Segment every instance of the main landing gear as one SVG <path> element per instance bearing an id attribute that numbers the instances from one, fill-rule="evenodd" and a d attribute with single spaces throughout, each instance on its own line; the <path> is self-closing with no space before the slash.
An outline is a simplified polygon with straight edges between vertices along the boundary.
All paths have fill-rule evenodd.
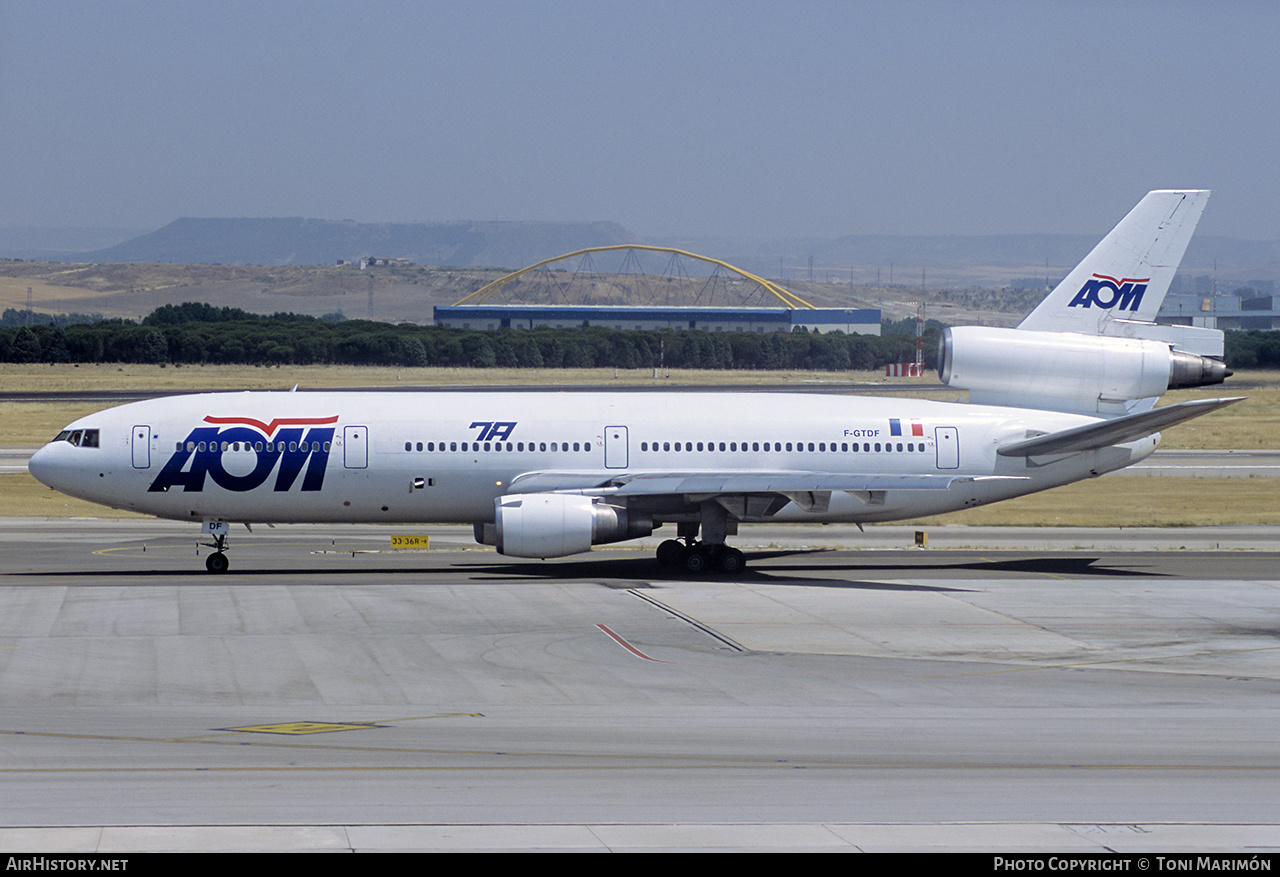
<path id="1" fill-rule="evenodd" d="M 688 544 L 673 539 L 662 542 L 657 549 L 657 559 L 661 565 L 679 569 L 692 574 L 701 574 L 714 570 L 729 574 L 735 574 L 745 569 L 745 557 L 741 551 L 723 544 L 715 545 L 688 540 Z"/>
<path id="2" fill-rule="evenodd" d="M 699 575 L 715 570 L 728 574 L 737 574 L 745 568 L 745 558 L 742 552 L 724 544 L 726 536 L 737 533 L 737 521 L 730 519 L 724 507 L 716 501 L 704 501 L 700 506 L 698 520 L 687 520 L 676 523 L 678 539 L 666 540 L 657 548 L 657 559 L 661 565 L 680 569 L 690 574 Z M 703 538 L 697 541 L 700 528 Z"/>

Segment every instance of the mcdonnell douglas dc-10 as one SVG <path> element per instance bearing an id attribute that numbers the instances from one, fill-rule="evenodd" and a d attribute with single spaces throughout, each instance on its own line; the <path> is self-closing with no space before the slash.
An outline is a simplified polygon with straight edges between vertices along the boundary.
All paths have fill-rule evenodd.
<path id="1" fill-rule="evenodd" d="M 136 402 L 85 417 L 71 424 L 31 458 L 30 473 L 51 488 L 97 503 L 166 518 L 199 522 L 211 539 L 207 569 L 225 572 L 231 523 L 473 523 L 476 540 L 507 556 L 546 559 L 589 551 L 592 545 L 650 536 L 656 528 L 673 523 L 677 538 L 660 543 L 658 561 L 690 572 L 742 570 L 744 554 L 725 544 L 743 522 L 887 522 L 986 504 L 1093 477 L 1136 463 L 1154 452 L 1162 429 L 1239 400 L 1210 398 L 1155 409 L 1165 389 L 1219 384 L 1230 374 L 1222 362 L 1223 334 L 1208 328 L 1157 325 L 1154 320 L 1210 192 L 1168 189 L 1149 193 L 1016 328 L 958 327 L 943 331 L 938 366 L 942 383 L 969 392 L 967 403 L 810 394 L 477 392 L 473 393 L 263 392 L 203 394 Z"/>

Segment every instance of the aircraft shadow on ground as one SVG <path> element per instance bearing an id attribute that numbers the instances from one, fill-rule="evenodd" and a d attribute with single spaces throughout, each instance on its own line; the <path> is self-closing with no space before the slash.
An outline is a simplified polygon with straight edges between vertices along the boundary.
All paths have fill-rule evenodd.
<path id="1" fill-rule="evenodd" d="M 1095 555 L 1030 556 L 998 560 L 954 560 L 945 555 L 941 557 L 922 554 L 914 555 L 915 560 L 908 562 L 879 562 L 866 560 L 845 562 L 842 557 L 838 563 L 787 567 L 774 564 L 769 569 L 836 569 L 879 570 L 892 572 L 959 571 L 964 570 L 982 573 L 1022 576 L 1027 575 L 1056 575 L 1076 577 L 1166 577 L 1168 573 L 1133 568 L 1132 561 L 1111 560 L 1100 564 L 1101 558 Z M 752 558 L 780 556 L 779 552 L 765 555 L 748 555 Z"/>
<path id="2" fill-rule="evenodd" d="M 967 588 L 916 583 L 874 581 L 874 576 L 940 578 L 1024 577 L 1050 575 L 1072 578 L 1101 577 L 1169 577 L 1169 573 L 1134 568 L 1133 562 L 1117 559 L 1104 562 L 1097 555 L 1031 556 L 993 560 L 977 559 L 967 556 L 918 554 L 886 561 L 855 553 L 808 549 L 746 553 L 748 568 L 734 575 L 711 572 L 700 576 L 659 565 L 655 558 L 594 556 L 548 561 L 507 561 L 447 562 L 433 566 L 388 564 L 384 566 L 349 568 L 314 566 L 253 568 L 251 560 L 242 560 L 226 573 L 211 575 L 198 563 L 174 569 L 87 569 L 14 572 L 8 576 L 94 580 L 116 584 L 127 578 L 156 582 L 173 579 L 204 584 L 235 583 L 296 575 L 295 584 L 307 584 L 309 579 L 319 585 L 350 577 L 378 576 L 386 583 L 404 584 L 416 578 L 424 584 L 442 577 L 456 578 L 461 573 L 478 582 L 593 580 L 604 586 L 623 588 L 658 586 L 671 581 L 696 581 L 857 589 L 953 591 Z"/>
<path id="3" fill-rule="evenodd" d="M 1068 577 L 1166 577 L 1167 573 L 1136 569 L 1128 564 L 1101 563 L 1098 556 L 1029 557 L 999 560 L 951 560 L 921 555 L 910 561 L 883 562 L 841 554 L 829 559 L 812 550 L 747 552 L 748 567 L 743 572 L 730 576 L 713 572 L 696 578 L 712 582 L 768 583 L 808 587 L 866 588 L 902 590 L 966 590 L 962 588 L 891 582 L 880 582 L 829 576 L 837 571 L 861 577 L 876 573 L 886 573 L 895 577 L 925 574 L 945 577 L 948 572 L 975 572 L 975 580 L 985 576 L 1030 576 L 1053 575 Z M 659 583 L 665 580 L 687 581 L 696 577 L 680 570 L 661 567 L 654 559 L 610 559 L 525 563 L 517 562 L 467 565 L 468 569 L 507 579 L 642 579 Z M 794 556 L 813 558 L 810 563 L 760 563 Z"/>

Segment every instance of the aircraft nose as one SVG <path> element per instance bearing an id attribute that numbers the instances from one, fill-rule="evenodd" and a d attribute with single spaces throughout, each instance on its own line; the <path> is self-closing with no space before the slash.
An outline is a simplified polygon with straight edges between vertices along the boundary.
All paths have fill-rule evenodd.
<path id="1" fill-rule="evenodd" d="M 59 480 L 58 475 L 59 467 L 56 460 L 57 450 L 52 444 L 48 444 L 36 451 L 29 460 L 28 471 L 34 478 L 47 486 L 57 489 Z"/>

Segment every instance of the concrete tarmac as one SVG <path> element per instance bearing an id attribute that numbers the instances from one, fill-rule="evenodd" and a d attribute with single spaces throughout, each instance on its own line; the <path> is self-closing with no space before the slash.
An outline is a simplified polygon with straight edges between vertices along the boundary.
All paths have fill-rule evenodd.
<path id="1" fill-rule="evenodd" d="M 1089 852 L 1280 851 L 1280 531 L 1036 531 L 1020 548 L 1013 528 L 931 528 L 930 550 L 911 550 L 908 528 L 742 528 L 750 568 L 740 577 L 691 580 L 658 566 L 649 551 L 621 548 L 549 562 L 504 560 L 489 549 L 467 549 L 464 528 L 413 528 L 433 535 L 431 551 L 391 551 L 388 527 L 288 527 L 233 533 L 229 574 L 205 574 L 197 527 L 154 521 L 0 519 L 0 777 L 0 849 L 8 851 L 555 849 L 959 850 Z"/>

